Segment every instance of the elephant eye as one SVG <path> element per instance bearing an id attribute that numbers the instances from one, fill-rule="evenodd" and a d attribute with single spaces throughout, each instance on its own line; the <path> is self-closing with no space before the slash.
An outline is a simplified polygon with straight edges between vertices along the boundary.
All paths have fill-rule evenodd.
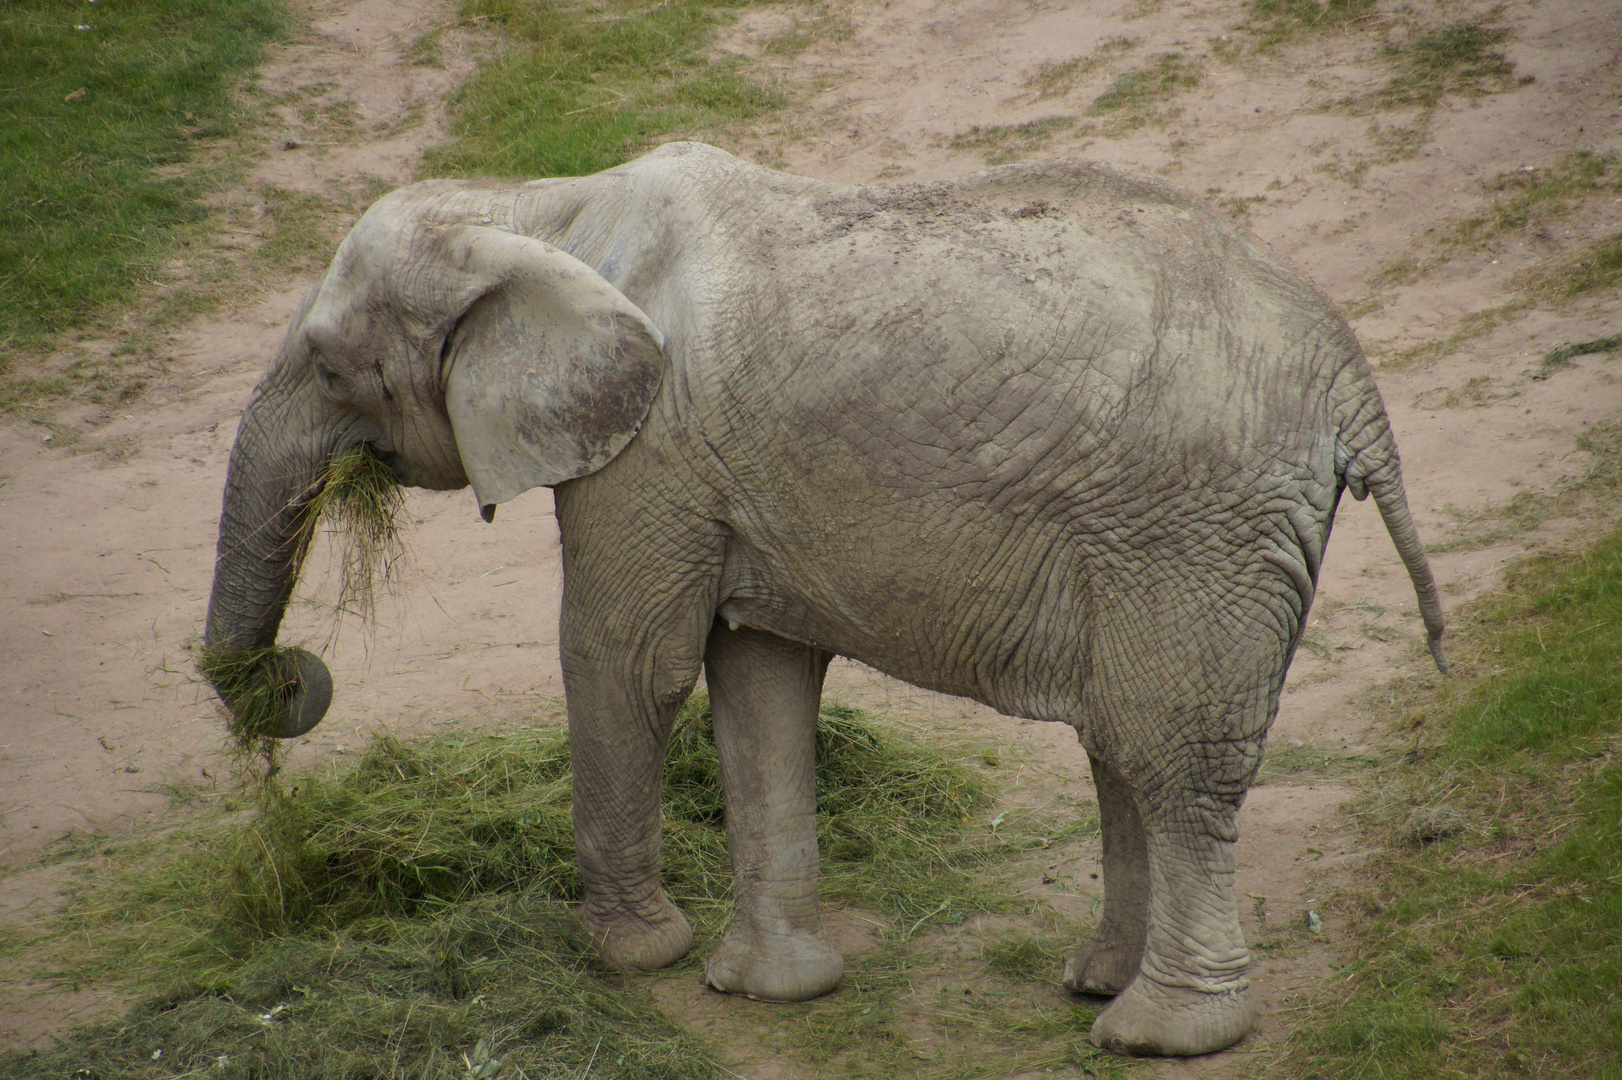
<path id="1" fill-rule="evenodd" d="M 333 390 L 336 382 L 341 377 L 325 364 L 318 362 L 315 366 L 315 373 L 323 388 L 329 391 Z"/>

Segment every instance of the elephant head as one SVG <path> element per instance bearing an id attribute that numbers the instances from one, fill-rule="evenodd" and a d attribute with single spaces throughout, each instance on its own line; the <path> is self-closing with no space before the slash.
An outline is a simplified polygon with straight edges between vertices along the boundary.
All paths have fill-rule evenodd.
<path id="1" fill-rule="evenodd" d="M 664 377 L 663 336 L 643 313 L 589 266 L 545 242 L 486 224 L 495 218 L 480 201 L 494 196 L 461 186 L 429 183 L 398 191 L 373 206 L 345 239 L 320 283 L 306 296 L 242 417 L 227 470 L 214 579 L 204 635 L 205 671 L 272 646 L 299 571 L 309 506 L 320 487 L 323 467 L 333 456 L 363 444 L 372 450 L 402 484 L 444 490 L 471 485 L 485 520 L 493 519 L 495 505 L 531 488 L 582 477 L 604 466 L 634 437 Z M 266 734 L 293 737 L 316 725 L 325 709 L 331 681 L 319 659 L 300 651 L 293 660 L 263 661 L 261 675 L 279 686 L 284 715 Z M 242 700 L 241 680 L 212 680 L 234 713 Z"/>

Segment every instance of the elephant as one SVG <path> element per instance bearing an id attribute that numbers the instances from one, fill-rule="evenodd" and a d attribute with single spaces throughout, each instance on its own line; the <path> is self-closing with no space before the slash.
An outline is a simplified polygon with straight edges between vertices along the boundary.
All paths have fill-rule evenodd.
<path id="1" fill-rule="evenodd" d="M 844 967 L 818 907 L 813 736 L 825 672 L 837 654 L 923 688 L 973 699 L 1009 716 L 1072 724 L 1089 758 L 1100 805 L 1104 904 L 1098 928 L 1064 965 L 1068 989 L 1112 997 L 1091 1028 L 1094 1043 L 1127 1055 L 1194 1055 L 1230 1046 L 1252 1026 L 1245 945 L 1235 899 L 1237 820 L 1308 614 L 1340 494 L 1372 495 L 1413 585 L 1431 653 L 1443 670 L 1441 601 L 1407 505 L 1394 436 L 1370 366 L 1338 309 L 1252 236 L 1163 181 L 1119 166 L 1070 160 L 1009 164 L 945 182 L 844 187 L 776 172 L 698 143 L 674 143 L 596 175 L 527 182 L 424 181 L 386 195 L 362 216 L 301 306 L 245 409 L 229 461 L 204 644 L 227 652 L 271 646 L 298 572 L 298 533 L 324 461 L 364 443 L 405 486 L 472 490 L 481 516 L 531 487 L 553 487 L 564 573 L 559 643 L 573 759 L 574 822 L 584 894 L 575 914 L 619 968 L 659 969 L 690 951 L 691 927 L 660 884 L 660 766 L 675 716 L 703 673 L 711 693 L 735 886 L 734 917 L 705 967 L 711 987 L 772 1002 L 809 999 L 835 988 Z M 297 670 L 316 690 L 289 706 L 284 736 L 316 723 L 331 688 L 320 660 L 302 653 Z"/>

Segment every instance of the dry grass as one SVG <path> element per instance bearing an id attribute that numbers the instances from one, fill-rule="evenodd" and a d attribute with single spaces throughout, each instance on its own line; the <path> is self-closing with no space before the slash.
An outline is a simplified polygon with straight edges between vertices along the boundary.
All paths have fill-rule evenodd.
<path id="1" fill-rule="evenodd" d="M 1061 61 L 1044 62 L 1025 76 L 1022 83 L 1025 88 L 1036 92 L 1038 100 L 1062 96 L 1070 90 L 1080 79 L 1101 67 L 1114 55 L 1128 51 L 1137 45 L 1136 39 L 1124 36 L 1117 36 L 1106 40 L 1088 54 Z"/>
<path id="2" fill-rule="evenodd" d="M 1103 132 L 1113 137 L 1152 123 L 1165 123 L 1177 115 L 1177 109 L 1164 107 L 1175 96 L 1200 84 L 1204 76 L 1199 61 L 1179 53 L 1167 53 L 1158 55 L 1151 65 L 1122 75 L 1089 105 L 1088 114 L 1103 118 Z"/>
<path id="3" fill-rule="evenodd" d="M 1074 126 L 1075 118 L 1071 116 L 1054 116 L 1016 124 L 981 127 L 977 125 L 954 136 L 950 143 L 951 149 L 979 152 L 988 166 L 1020 159 L 1041 149 L 1054 134 Z"/>
<path id="4" fill-rule="evenodd" d="M 726 1048 L 708 1045 L 666 1020 L 650 1001 L 648 978 L 625 978 L 606 969 L 567 911 L 579 894 L 570 812 L 568 742 L 562 731 L 404 741 L 381 737 L 355 765 L 322 769 L 285 783 L 252 814 L 212 815 L 188 827 L 121 843 L 112 864 L 91 878 L 55 935 L 57 981 L 141 981 L 163 989 L 119 1022 L 71 1031 L 49 1052 L 0 1058 L 0 1075 L 27 1080 L 89 1074 L 169 1080 L 196 1075 L 303 1080 L 577 1076 L 705 1078 L 724 1076 Z M 773 1010 L 786 1053 L 893 1075 L 1001 1076 L 1016 1062 L 1117 1073 L 1122 1067 L 1084 1043 L 1092 1011 L 1045 1006 L 1048 993 L 999 1001 L 997 1023 L 986 1025 L 988 1001 L 974 1015 L 908 1003 L 908 982 L 927 958 L 930 933 L 979 914 L 1032 908 L 993 870 L 1022 854 L 1066 843 L 1094 824 L 1072 808 L 1008 813 L 989 826 L 990 782 L 970 761 L 995 758 L 986 751 L 941 753 L 900 738 L 858 711 L 827 704 L 818 722 L 818 803 L 824 901 L 857 906 L 885 927 L 879 947 L 849 963 L 844 988 L 826 999 Z M 701 952 L 712 946 L 728 914 L 731 882 L 711 716 L 701 693 L 679 718 L 664 773 L 665 882 L 694 923 Z M 927 1062 L 910 1048 L 906 1032 L 915 1022 L 959 1033 L 959 1054 Z M 1055 978 L 1050 942 L 997 954 L 1022 978 Z M 694 956 L 669 975 L 693 980 L 702 962 Z"/>

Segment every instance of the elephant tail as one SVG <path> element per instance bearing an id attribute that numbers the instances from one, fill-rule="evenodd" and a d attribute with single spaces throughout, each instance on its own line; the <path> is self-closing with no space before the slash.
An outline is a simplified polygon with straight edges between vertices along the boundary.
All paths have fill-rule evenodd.
<path id="1" fill-rule="evenodd" d="M 1445 629 L 1439 595 L 1431 569 L 1408 507 L 1398 455 L 1387 417 L 1376 390 L 1373 403 L 1379 411 L 1373 426 L 1378 432 L 1377 437 L 1361 451 L 1352 451 L 1341 441 L 1337 441 L 1337 471 L 1347 490 L 1360 501 L 1372 493 L 1386 528 L 1406 568 L 1415 591 L 1421 616 L 1427 635 L 1427 646 L 1439 671 L 1446 675 L 1450 667 L 1440 643 Z"/>

